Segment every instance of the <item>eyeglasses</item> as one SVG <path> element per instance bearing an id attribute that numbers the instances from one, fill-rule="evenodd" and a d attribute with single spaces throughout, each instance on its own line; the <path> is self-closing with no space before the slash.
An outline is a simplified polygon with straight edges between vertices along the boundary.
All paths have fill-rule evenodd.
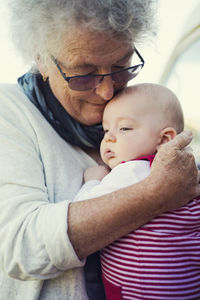
<path id="1" fill-rule="evenodd" d="M 105 74 L 96 74 L 84 75 L 74 76 L 68 77 L 62 70 L 57 60 L 52 55 L 51 58 L 52 60 L 55 64 L 65 81 L 67 81 L 70 89 L 77 91 L 85 91 L 96 88 L 99 84 L 103 81 L 104 77 L 111 76 L 112 79 L 115 84 L 119 84 L 122 86 L 132 79 L 136 77 L 141 69 L 143 68 L 145 61 L 135 47 L 135 52 L 139 58 L 140 59 L 140 63 L 136 65 L 117 71 Z"/>

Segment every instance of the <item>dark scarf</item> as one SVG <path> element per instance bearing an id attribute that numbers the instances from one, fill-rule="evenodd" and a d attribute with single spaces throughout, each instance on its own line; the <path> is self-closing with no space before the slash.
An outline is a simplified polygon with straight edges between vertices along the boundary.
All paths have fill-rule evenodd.
<path id="1" fill-rule="evenodd" d="M 49 86 L 49 83 L 43 81 L 41 74 L 29 73 L 29 72 L 18 78 L 18 82 L 21 87 L 26 95 L 29 99 L 40 111 L 56 131 L 63 139 L 71 144 L 78 146 L 84 149 L 90 148 L 99 149 L 100 143 L 103 136 L 102 126 L 99 124 L 92 126 L 88 126 L 81 124 L 72 118 L 53 94 Z"/>

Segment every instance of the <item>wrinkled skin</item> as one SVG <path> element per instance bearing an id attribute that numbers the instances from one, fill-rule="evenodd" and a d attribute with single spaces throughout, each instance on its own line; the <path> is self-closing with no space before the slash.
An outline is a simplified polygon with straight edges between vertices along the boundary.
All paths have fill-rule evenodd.
<path id="1" fill-rule="evenodd" d="M 151 175 L 154 180 L 161 184 L 160 191 L 163 192 L 163 190 L 168 188 L 167 195 L 168 193 L 169 199 L 173 196 L 174 202 L 169 203 L 169 209 L 177 208 L 177 202 L 181 206 L 185 204 L 188 199 L 192 199 L 200 193 L 200 187 L 199 182 L 200 178 L 200 174 L 195 166 L 195 162 L 193 154 L 188 151 L 183 149 L 185 145 L 185 139 L 189 138 L 187 137 L 187 133 L 182 133 L 173 140 L 168 143 L 161 146 L 155 158 L 151 168 Z M 165 180 L 161 180 L 160 177 L 166 178 Z"/>

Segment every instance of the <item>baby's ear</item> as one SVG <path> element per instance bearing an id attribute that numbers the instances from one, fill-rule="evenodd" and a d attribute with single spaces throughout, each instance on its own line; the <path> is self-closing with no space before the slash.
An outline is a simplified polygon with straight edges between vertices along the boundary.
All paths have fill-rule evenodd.
<path id="1" fill-rule="evenodd" d="M 163 144 L 168 142 L 174 138 L 177 134 L 175 129 L 171 127 L 166 127 L 168 128 L 165 128 L 161 131 L 158 143 L 157 149 L 158 151 L 159 146 L 161 146 Z"/>

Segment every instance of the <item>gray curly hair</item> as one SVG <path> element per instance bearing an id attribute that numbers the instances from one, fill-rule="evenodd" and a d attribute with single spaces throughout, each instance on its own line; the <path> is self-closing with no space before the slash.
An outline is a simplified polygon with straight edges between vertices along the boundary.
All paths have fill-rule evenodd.
<path id="1" fill-rule="evenodd" d="M 140 38 L 150 33 L 154 33 L 154 21 L 153 23 L 156 5 L 156 0 L 7 0 L 11 14 L 10 15 L 11 30 L 14 43 L 18 49 L 22 54 L 22 56 L 27 63 L 33 62 L 38 54 L 46 61 L 49 51 L 55 55 L 59 53 L 62 47 L 62 37 L 74 26 L 82 24 L 92 30 L 96 30 L 100 32 L 105 32 L 111 35 L 120 34 L 130 41 L 136 41 Z"/>

